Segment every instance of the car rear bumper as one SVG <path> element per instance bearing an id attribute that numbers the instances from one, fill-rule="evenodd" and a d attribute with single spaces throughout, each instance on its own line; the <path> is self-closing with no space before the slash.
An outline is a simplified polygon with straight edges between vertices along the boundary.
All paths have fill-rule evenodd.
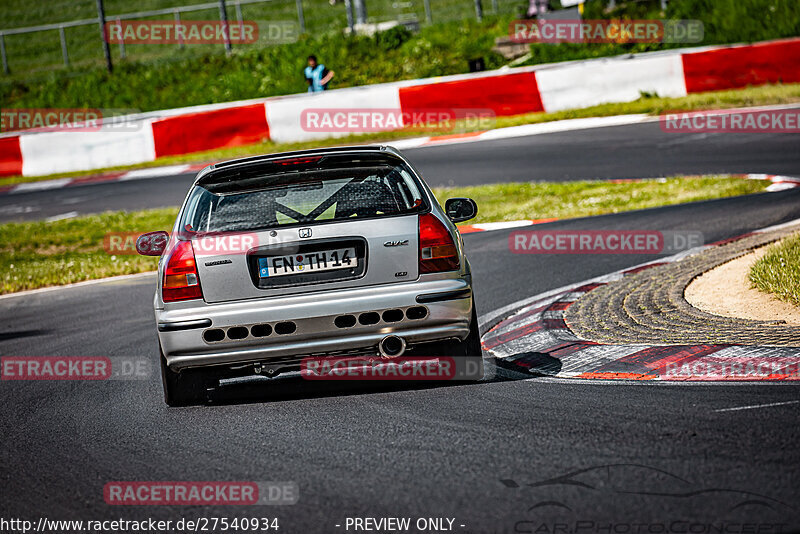
<path id="1" fill-rule="evenodd" d="M 195 303 L 190 307 L 156 311 L 159 340 L 168 366 L 175 370 L 190 367 L 265 362 L 295 356 L 335 354 L 345 352 L 377 353 L 377 346 L 381 339 L 391 334 L 403 337 L 408 345 L 450 338 L 465 339 L 469 332 L 472 303 L 470 279 L 454 273 L 449 278 L 301 295 L 271 299 L 256 299 L 232 303 L 217 304 Z M 341 318 L 350 316 L 356 325 L 348 326 Z"/>

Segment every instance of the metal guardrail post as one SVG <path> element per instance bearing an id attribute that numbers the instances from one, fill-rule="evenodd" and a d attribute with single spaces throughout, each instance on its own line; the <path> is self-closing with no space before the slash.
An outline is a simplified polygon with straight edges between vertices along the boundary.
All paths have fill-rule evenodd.
<path id="1" fill-rule="evenodd" d="M 219 0 L 220 19 L 223 23 L 224 27 L 224 34 L 225 46 L 226 54 L 230 55 L 232 48 L 230 37 L 228 22 L 228 18 L 227 13 L 225 0 Z"/>
<path id="2" fill-rule="evenodd" d="M 235 5 L 235 11 L 240 32 L 240 36 L 244 34 L 244 24 L 242 12 L 241 7 L 241 2 L 238 0 L 236 0 Z"/>
<path id="3" fill-rule="evenodd" d="M 432 12 L 430 2 L 430 0 L 424 0 L 424 7 L 426 20 L 429 24 L 434 22 L 433 21 Z"/>
<path id="4" fill-rule="evenodd" d="M 183 49 L 185 45 L 183 38 L 183 33 L 178 33 L 178 29 L 181 23 L 180 12 L 177 8 L 174 12 L 174 17 L 176 33 L 179 35 L 178 40 L 179 49 Z"/>
<path id="5" fill-rule="evenodd" d="M 69 67 L 69 61 L 67 44 L 65 36 L 65 31 L 63 26 L 59 26 L 59 34 L 62 52 L 63 61 L 65 67 Z"/>
<path id="6" fill-rule="evenodd" d="M 119 17 L 118 16 L 116 22 L 119 29 L 120 39 L 119 44 L 120 56 L 122 59 L 126 58 L 126 51 L 125 47 L 124 38 L 122 38 L 122 30 L 121 21 Z"/>
<path id="7" fill-rule="evenodd" d="M 105 15 L 103 3 L 103 0 L 97 0 L 98 20 L 100 28 L 103 49 L 107 67 L 109 73 L 113 72 L 113 67 L 107 35 L 105 25 Z"/>
<path id="8" fill-rule="evenodd" d="M 235 0 L 234 5 L 237 22 L 241 25 L 242 21 L 242 17 L 241 4 L 239 0 Z"/>
<path id="9" fill-rule="evenodd" d="M 4 35 L 0 32 L 0 55 L 2 59 L 2 66 L 4 74 L 9 74 L 9 69 L 5 45 Z"/>
<path id="10" fill-rule="evenodd" d="M 303 6 L 302 4 L 302 0 L 296 0 L 298 19 L 301 34 L 306 32 Z"/>
<path id="11" fill-rule="evenodd" d="M 366 5 L 365 0 L 354 0 L 356 15 L 356 22 L 362 24 L 367 24 L 367 9 Z"/>
<path id="12" fill-rule="evenodd" d="M 475 0 L 475 4 L 476 18 L 478 22 L 482 21 L 483 17 L 483 9 L 481 0 Z"/>
<path id="13" fill-rule="evenodd" d="M 351 35 L 354 31 L 354 26 L 353 13 L 352 0 L 345 0 L 345 7 L 347 18 L 347 22 Z"/>

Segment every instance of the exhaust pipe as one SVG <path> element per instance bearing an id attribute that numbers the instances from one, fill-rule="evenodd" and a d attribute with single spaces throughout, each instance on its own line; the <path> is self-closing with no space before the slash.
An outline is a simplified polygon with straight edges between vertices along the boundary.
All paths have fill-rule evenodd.
<path id="1" fill-rule="evenodd" d="M 405 352 L 406 346 L 406 341 L 402 338 L 394 335 L 390 335 L 385 337 L 380 341 L 378 346 L 381 357 L 387 359 L 401 356 Z"/>

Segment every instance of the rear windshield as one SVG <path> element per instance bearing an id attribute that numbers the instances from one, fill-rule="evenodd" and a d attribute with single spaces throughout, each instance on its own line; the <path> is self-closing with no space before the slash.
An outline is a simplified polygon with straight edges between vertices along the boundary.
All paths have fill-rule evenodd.
<path id="1" fill-rule="evenodd" d="M 181 230 L 205 233 L 252 230 L 318 222 L 384 217 L 416 213 L 427 207 L 412 171 L 401 160 L 369 159 L 355 160 L 351 158 L 297 158 L 279 163 L 261 164 L 253 168 L 223 174 L 220 178 L 204 177 L 191 193 L 180 226 Z"/>

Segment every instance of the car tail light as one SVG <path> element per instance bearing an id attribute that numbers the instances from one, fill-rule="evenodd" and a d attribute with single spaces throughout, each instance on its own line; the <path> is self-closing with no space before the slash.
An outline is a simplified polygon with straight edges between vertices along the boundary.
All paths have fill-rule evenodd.
<path id="1" fill-rule="evenodd" d="M 457 248 L 451 234 L 443 223 L 432 214 L 424 214 L 419 217 L 419 269 L 421 274 L 428 273 L 457 270 L 460 266 Z"/>
<path id="2" fill-rule="evenodd" d="M 198 276 L 193 247 L 191 241 L 178 241 L 169 254 L 167 261 L 162 288 L 162 297 L 165 302 L 171 302 L 203 298 Z"/>
<path id="3" fill-rule="evenodd" d="M 273 160 L 273 163 L 284 165 L 299 165 L 318 162 L 322 157 L 320 156 L 312 156 L 310 157 L 301 157 L 285 158 L 281 159 Z"/>

